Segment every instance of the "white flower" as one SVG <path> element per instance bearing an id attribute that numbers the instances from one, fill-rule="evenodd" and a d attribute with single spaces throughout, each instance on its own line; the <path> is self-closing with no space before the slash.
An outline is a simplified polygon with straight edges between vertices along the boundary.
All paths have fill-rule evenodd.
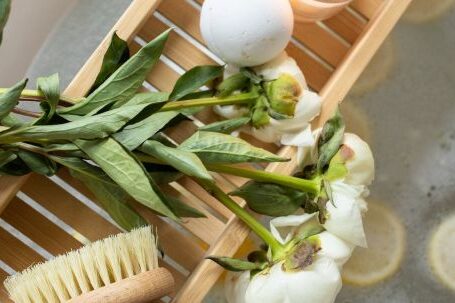
<path id="1" fill-rule="evenodd" d="M 321 249 L 317 254 L 323 256 L 333 259 L 340 269 L 347 261 L 350 257 L 354 248 L 354 245 L 341 239 L 328 231 L 324 231 L 318 235 L 320 242 Z M 298 228 L 305 223 L 311 220 L 316 220 L 316 213 L 312 214 L 293 215 L 275 218 L 270 221 L 270 228 L 273 235 L 279 242 L 283 244 L 291 240 Z"/>
<path id="2" fill-rule="evenodd" d="M 245 303 L 245 297 L 246 291 L 250 283 L 250 271 L 245 271 L 240 273 L 238 272 L 228 272 L 226 276 L 224 287 L 225 293 L 226 298 L 228 303 Z"/>
<path id="3" fill-rule="evenodd" d="M 347 184 L 340 180 L 338 181 L 331 182 L 330 186 L 332 191 L 333 201 L 327 201 L 326 208 L 328 213 L 328 217 L 324 225 L 323 225 L 326 230 L 347 242 L 358 246 L 365 247 L 367 246 L 366 238 L 363 226 L 362 215 L 367 209 L 366 203 L 362 197 L 365 193 L 365 187 Z"/>
<path id="4" fill-rule="evenodd" d="M 340 273 L 336 264 L 332 259 L 321 256 L 317 256 L 314 263 L 302 270 L 294 272 L 285 272 L 282 267 L 282 263 L 275 264 L 268 272 L 261 273 L 255 276 L 248 285 L 245 296 L 245 303 L 333 303 L 336 297 L 341 288 L 342 283 Z"/>
<path id="5" fill-rule="evenodd" d="M 270 123 L 264 127 L 259 128 L 249 127 L 244 127 L 242 131 L 250 134 L 264 142 L 303 147 L 314 145 L 314 138 L 312 135 L 310 122 L 320 113 L 321 105 L 321 101 L 319 95 L 308 90 L 304 75 L 293 58 L 289 57 L 284 51 L 278 57 L 263 65 L 254 68 L 255 72 L 266 80 L 274 80 L 284 74 L 291 75 L 298 83 L 302 92 L 297 103 L 293 118 L 278 120 L 270 117 Z M 248 111 L 245 107 L 235 106 L 216 106 L 215 111 L 220 115 L 229 119 L 245 115 Z M 228 66 L 225 73 L 225 77 L 237 73 L 239 69 L 232 66 Z"/>
<path id="6" fill-rule="evenodd" d="M 371 184 L 374 178 L 375 170 L 374 158 L 371 150 L 368 144 L 355 134 L 349 133 L 345 133 L 344 135 L 342 144 L 347 148 L 346 151 L 350 154 L 348 159 L 345 164 L 348 172 L 344 179 L 345 184 L 360 185 L 367 186 Z M 313 136 L 315 144 L 310 147 L 308 146 L 299 148 L 297 155 L 297 161 L 303 167 L 307 165 L 316 163 L 317 159 L 317 139 L 320 135 L 321 129 L 318 129 L 313 132 Z"/>
<path id="7" fill-rule="evenodd" d="M 340 270 L 343 265 L 351 256 L 354 246 L 346 242 L 326 230 L 315 236 L 319 238 L 320 249 L 313 258 L 312 264 L 298 271 L 284 271 L 282 261 L 256 275 L 251 280 L 249 271 L 241 273 L 228 273 L 225 284 L 225 292 L 228 303 L 315 303 L 332 303 L 341 288 Z M 304 224 L 317 223 L 316 214 L 304 214 L 273 218 L 270 222 L 271 233 L 279 242 L 284 244 L 290 241 Z"/>
<path id="8" fill-rule="evenodd" d="M 374 159 L 372 152 L 368 144 L 355 134 L 350 133 L 346 133 L 343 140 L 343 144 L 349 148 L 353 153 L 352 157 L 346 162 L 346 166 L 349 172 L 345 179 L 346 183 L 357 185 L 370 185 L 373 181 L 375 172 Z"/>

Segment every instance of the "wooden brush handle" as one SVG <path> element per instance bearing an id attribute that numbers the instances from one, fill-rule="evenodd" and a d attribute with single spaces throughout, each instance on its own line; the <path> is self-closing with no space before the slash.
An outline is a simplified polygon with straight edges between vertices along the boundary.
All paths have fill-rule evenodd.
<path id="1" fill-rule="evenodd" d="M 95 290 L 77 297 L 68 301 L 71 303 L 126 303 L 143 303 L 152 301 L 160 298 L 173 292 L 174 288 L 174 280 L 169 271 L 164 268 L 160 268 L 142 273 Z"/>

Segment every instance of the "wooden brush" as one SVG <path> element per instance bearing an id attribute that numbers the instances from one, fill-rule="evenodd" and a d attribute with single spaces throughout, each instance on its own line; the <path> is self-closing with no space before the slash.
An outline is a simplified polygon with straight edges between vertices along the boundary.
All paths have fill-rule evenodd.
<path id="1" fill-rule="evenodd" d="M 174 282 L 172 275 L 165 268 L 159 268 L 158 259 L 157 238 L 150 226 L 134 230 L 129 233 L 120 234 L 95 242 L 80 249 L 57 257 L 50 261 L 32 266 L 22 272 L 9 277 L 5 280 L 4 284 L 12 300 L 17 303 L 44 303 L 71 302 L 75 303 L 86 302 L 104 302 L 130 303 L 149 302 L 173 292 Z"/>

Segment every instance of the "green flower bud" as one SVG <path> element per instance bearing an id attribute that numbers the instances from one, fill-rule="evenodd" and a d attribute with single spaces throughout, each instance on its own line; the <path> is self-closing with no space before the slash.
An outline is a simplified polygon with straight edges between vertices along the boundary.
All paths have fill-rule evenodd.
<path id="1" fill-rule="evenodd" d="M 252 115 L 252 123 L 255 128 L 259 128 L 268 125 L 270 121 L 270 118 L 268 114 L 268 102 L 266 97 L 262 95 L 258 99 L 255 104 L 253 108 Z"/>
<path id="2" fill-rule="evenodd" d="M 276 80 L 265 83 L 264 87 L 269 101 L 271 110 L 279 114 L 284 115 L 290 117 L 294 116 L 296 106 L 299 100 L 299 97 L 302 93 L 300 85 L 294 77 L 288 74 L 283 74 Z"/>

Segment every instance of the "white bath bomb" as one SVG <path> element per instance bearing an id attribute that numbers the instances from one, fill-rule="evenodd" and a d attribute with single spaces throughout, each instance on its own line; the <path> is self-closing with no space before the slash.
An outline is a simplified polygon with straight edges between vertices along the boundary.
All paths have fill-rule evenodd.
<path id="1" fill-rule="evenodd" d="M 226 62 L 240 66 L 255 66 L 263 64 L 279 55 L 285 48 L 291 38 L 294 22 L 292 9 L 289 1 L 267 0 L 206 0 L 203 5 L 201 15 L 201 29 L 202 35 L 209 48 Z"/>

